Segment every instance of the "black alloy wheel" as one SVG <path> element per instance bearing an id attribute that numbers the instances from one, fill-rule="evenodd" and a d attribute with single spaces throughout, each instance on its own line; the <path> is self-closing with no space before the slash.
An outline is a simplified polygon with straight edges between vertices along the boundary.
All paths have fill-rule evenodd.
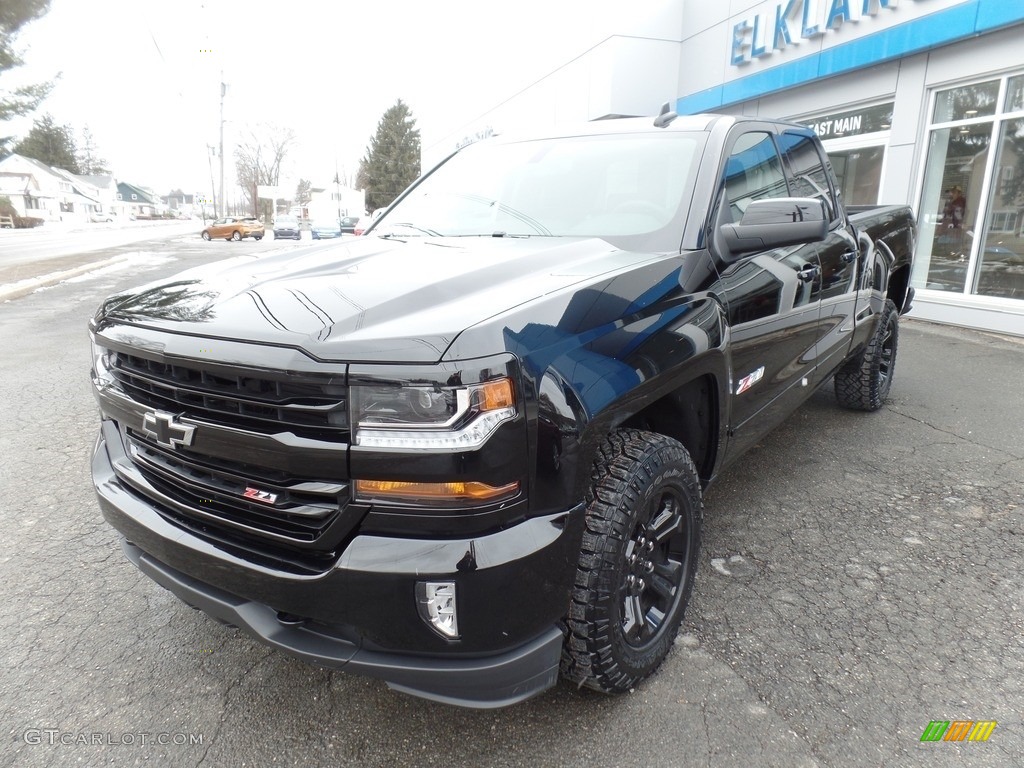
<path id="1" fill-rule="evenodd" d="M 898 325 L 899 313 L 894 301 L 887 299 L 878 319 L 876 328 L 870 340 L 861 353 L 847 362 L 834 376 L 834 389 L 838 402 L 844 407 L 857 410 L 876 411 L 883 406 L 890 393 L 895 372 L 898 344 L 899 329 Z"/>
<path id="2" fill-rule="evenodd" d="M 693 587 L 699 550 L 703 507 L 698 473 L 684 446 L 667 436 L 636 430 L 619 430 L 608 436 L 600 448 L 592 473 L 592 485 L 587 494 L 586 525 L 566 625 L 569 631 L 562 653 L 562 675 L 575 683 L 609 693 L 626 692 L 655 671 L 668 655 L 681 623 Z"/>

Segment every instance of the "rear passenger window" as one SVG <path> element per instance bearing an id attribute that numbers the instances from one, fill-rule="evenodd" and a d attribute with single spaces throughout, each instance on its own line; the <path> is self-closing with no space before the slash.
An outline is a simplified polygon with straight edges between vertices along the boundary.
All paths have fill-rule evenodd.
<path id="1" fill-rule="evenodd" d="M 834 197 L 824 165 L 824 160 L 817 150 L 816 144 L 812 137 L 785 131 L 780 138 L 780 143 L 788 159 L 792 176 L 792 192 L 793 196 L 820 199 L 826 203 L 830 221 L 837 221 L 839 208 Z"/>
<path id="2" fill-rule="evenodd" d="M 742 135 L 736 140 L 725 166 L 725 189 L 728 206 L 734 223 L 739 222 L 748 205 L 755 200 L 789 196 L 780 158 L 770 134 L 766 132 L 751 132 Z"/>

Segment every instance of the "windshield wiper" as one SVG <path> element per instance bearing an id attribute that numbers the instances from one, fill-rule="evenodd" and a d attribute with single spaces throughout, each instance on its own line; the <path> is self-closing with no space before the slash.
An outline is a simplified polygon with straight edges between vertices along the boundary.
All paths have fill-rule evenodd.
<path id="1" fill-rule="evenodd" d="M 400 223 L 385 224 L 384 228 L 385 230 L 391 227 L 403 227 L 427 235 L 437 237 L 443 237 L 442 234 L 433 230 L 419 227 L 411 223 L 402 222 Z M 388 232 L 380 236 L 386 238 L 395 237 L 398 235 Z"/>

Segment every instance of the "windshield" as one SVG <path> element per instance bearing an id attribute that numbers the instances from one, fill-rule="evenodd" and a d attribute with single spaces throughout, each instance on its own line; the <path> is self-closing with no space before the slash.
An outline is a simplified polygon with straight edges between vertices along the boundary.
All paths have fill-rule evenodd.
<path id="1" fill-rule="evenodd" d="M 670 251 L 679 248 L 683 216 L 690 197 L 694 174 L 706 134 L 663 132 L 557 138 L 514 143 L 482 142 L 457 153 L 423 180 L 376 224 L 371 234 L 402 238 L 417 236 L 601 237 L 623 248 Z"/>

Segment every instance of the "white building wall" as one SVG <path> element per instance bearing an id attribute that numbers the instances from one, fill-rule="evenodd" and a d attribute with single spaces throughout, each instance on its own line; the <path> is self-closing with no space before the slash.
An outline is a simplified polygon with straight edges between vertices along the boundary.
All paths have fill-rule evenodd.
<path id="1" fill-rule="evenodd" d="M 685 0 L 665 0 L 653 4 L 627 5 L 611 0 L 595 3 L 592 17 L 579 23 L 590 23 L 591 29 L 578 55 L 569 54 L 564 63 L 534 83 L 496 103 L 494 107 L 462 126 L 436 134 L 423 134 L 422 167 L 427 170 L 460 146 L 492 133 L 504 134 L 544 129 L 563 124 L 592 120 L 615 115 L 655 115 L 663 102 L 674 100 L 679 92 L 679 73 Z"/>

